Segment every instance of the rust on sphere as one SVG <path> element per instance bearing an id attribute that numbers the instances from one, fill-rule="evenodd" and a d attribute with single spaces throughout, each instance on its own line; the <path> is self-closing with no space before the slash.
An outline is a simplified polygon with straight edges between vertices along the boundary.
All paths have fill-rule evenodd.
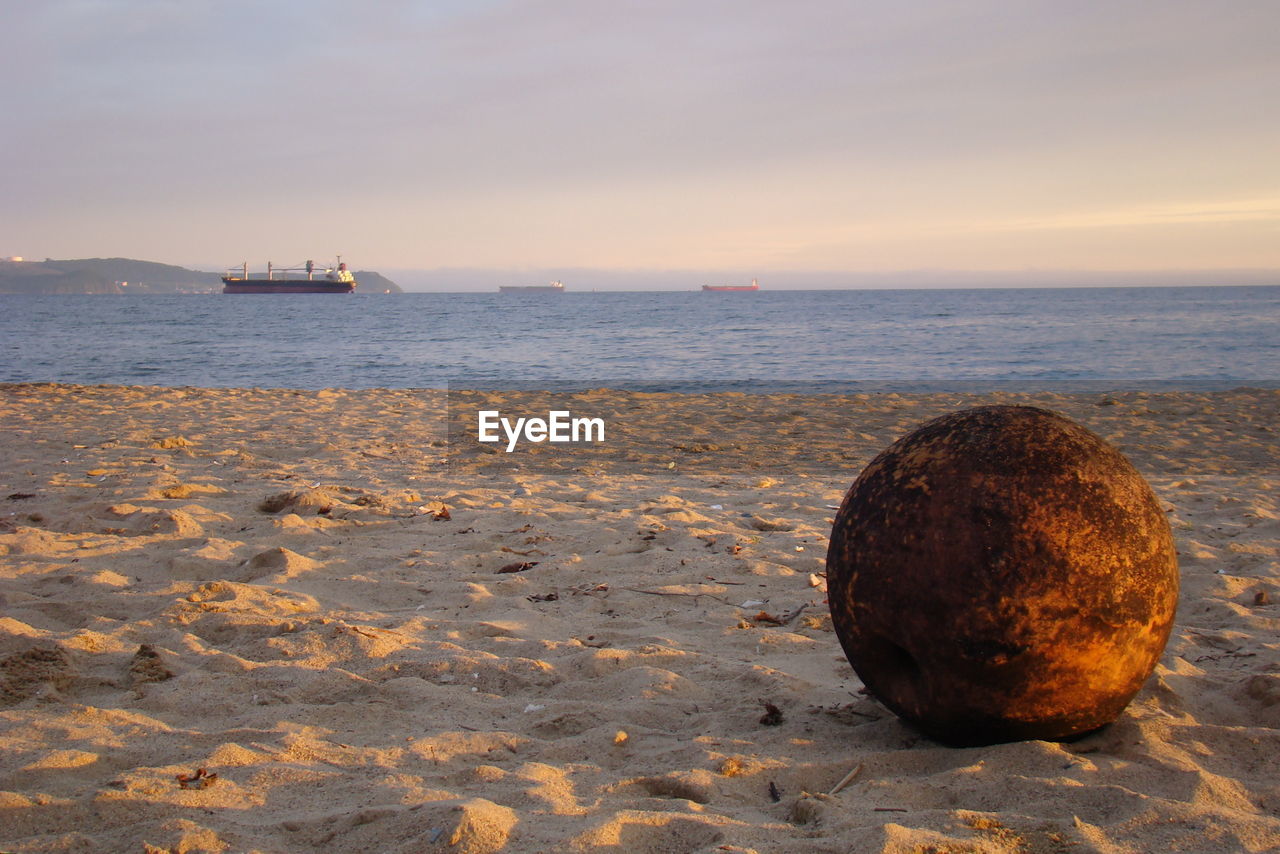
<path id="1" fill-rule="evenodd" d="M 878 455 L 853 483 L 835 519 L 827 560 L 829 600 L 835 630 L 850 662 L 873 696 L 930 736 L 949 744 L 972 745 L 1034 738 L 1062 740 L 1114 721 L 1153 671 L 1171 631 L 1179 589 L 1175 551 L 1168 521 L 1150 487 L 1123 455 L 1088 430 L 1057 414 L 1026 406 L 988 406 L 953 413 L 928 422 Z"/>

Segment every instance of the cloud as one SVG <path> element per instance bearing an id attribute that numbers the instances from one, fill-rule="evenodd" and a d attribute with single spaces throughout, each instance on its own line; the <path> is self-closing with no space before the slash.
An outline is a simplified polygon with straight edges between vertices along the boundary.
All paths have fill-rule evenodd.
<path id="1" fill-rule="evenodd" d="M 1200 200 L 1192 202 L 1070 213 L 1033 219 L 977 224 L 972 228 L 985 230 L 1029 231 L 1148 227 L 1194 226 L 1199 224 L 1272 223 L 1280 224 L 1280 196 L 1266 198 L 1214 201 Z"/>

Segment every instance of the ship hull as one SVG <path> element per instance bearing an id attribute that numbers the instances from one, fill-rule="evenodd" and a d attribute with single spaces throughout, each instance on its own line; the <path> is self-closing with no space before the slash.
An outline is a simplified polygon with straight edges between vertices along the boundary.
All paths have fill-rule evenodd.
<path id="1" fill-rule="evenodd" d="M 734 286 L 730 285 L 723 286 L 709 285 L 703 285 L 701 289 L 705 292 L 751 292 L 758 291 L 759 287 L 755 285 Z"/>
<path id="2" fill-rule="evenodd" d="M 499 293 L 563 293 L 565 289 L 561 287 L 545 286 L 499 286 Z"/>
<path id="3" fill-rule="evenodd" d="M 224 278 L 223 294 L 322 294 L 353 293 L 357 283 L 350 281 L 261 279 Z"/>

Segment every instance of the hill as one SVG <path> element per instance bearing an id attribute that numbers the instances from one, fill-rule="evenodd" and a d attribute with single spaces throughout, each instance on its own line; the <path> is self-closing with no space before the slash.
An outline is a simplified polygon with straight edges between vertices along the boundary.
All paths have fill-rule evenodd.
<path id="1" fill-rule="evenodd" d="M 397 294 L 405 292 L 396 283 L 376 272 L 368 271 L 357 271 L 353 273 L 358 285 L 357 292 L 364 293 L 380 294 L 385 293 Z"/>
<path id="2" fill-rule="evenodd" d="M 92 294 L 203 292 L 216 289 L 220 284 L 218 274 L 188 270 L 179 266 L 122 258 L 95 258 L 89 259 L 46 260 L 42 262 L 0 262 L 0 293 L 65 293 Z"/>
<path id="3" fill-rule="evenodd" d="M 44 263 L 0 261 L 0 293 L 21 294 L 50 293 L 116 293 L 120 290 L 111 279 L 85 271 L 61 270 Z"/>

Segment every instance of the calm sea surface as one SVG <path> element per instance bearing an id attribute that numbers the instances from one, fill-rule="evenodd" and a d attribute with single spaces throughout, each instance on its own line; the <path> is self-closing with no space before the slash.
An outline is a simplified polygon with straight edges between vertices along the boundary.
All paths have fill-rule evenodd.
<path id="1" fill-rule="evenodd" d="M 655 390 L 946 390 L 1005 386 L 1030 389 L 1280 387 L 1280 287 L 1160 288 L 890 291 L 807 291 L 707 294 L 694 292 L 567 293 L 562 295 L 447 294 L 351 295 L 0 296 L 0 380 L 181 386 L 298 388 L 608 386 Z"/>

